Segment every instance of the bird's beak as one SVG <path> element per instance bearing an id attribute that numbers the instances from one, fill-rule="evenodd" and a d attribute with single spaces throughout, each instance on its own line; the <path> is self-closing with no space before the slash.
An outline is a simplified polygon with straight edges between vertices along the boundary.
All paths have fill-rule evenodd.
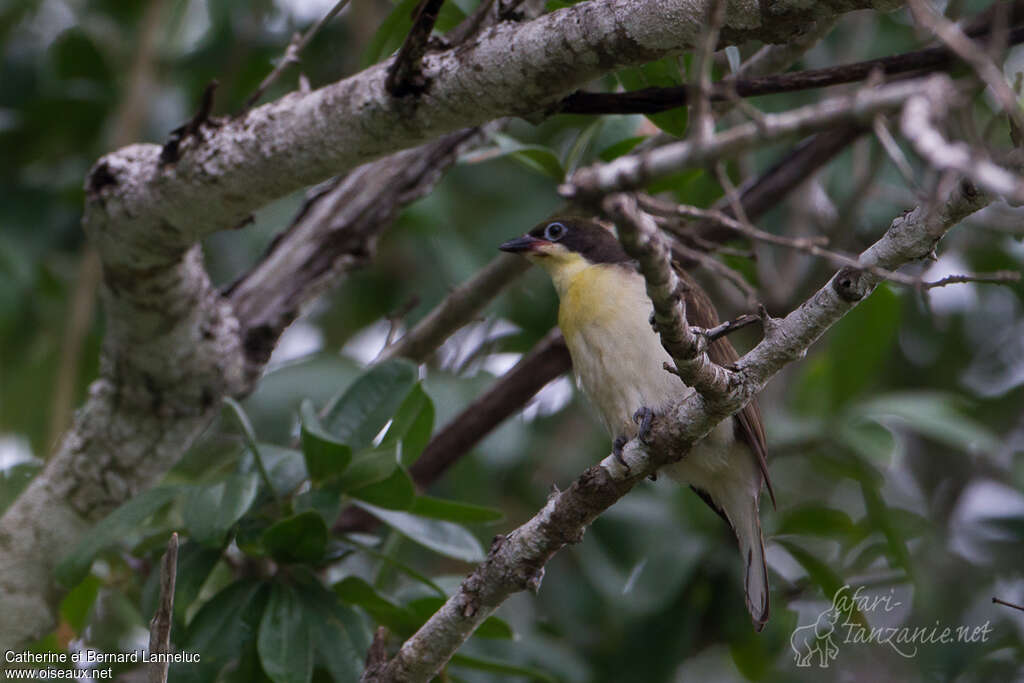
<path id="1" fill-rule="evenodd" d="M 512 253 L 527 253 L 535 251 L 541 246 L 549 243 L 548 241 L 526 234 L 522 236 L 508 241 L 499 246 L 500 250 Z"/>

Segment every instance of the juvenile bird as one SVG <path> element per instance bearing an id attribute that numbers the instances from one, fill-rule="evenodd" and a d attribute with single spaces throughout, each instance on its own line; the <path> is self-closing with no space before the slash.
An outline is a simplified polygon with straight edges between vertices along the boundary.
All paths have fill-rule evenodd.
<path id="1" fill-rule="evenodd" d="M 561 217 L 542 222 L 526 234 L 500 245 L 501 250 L 521 254 L 548 272 L 559 297 L 558 323 L 571 355 L 574 371 L 582 388 L 597 409 L 614 442 L 616 454 L 628 440 L 645 433 L 652 415 L 694 391 L 664 369 L 663 363 L 672 361 L 649 322 L 654 307 L 646 294 L 645 281 L 614 235 L 595 221 L 577 217 Z M 746 603 L 756 629 L 761 631 L 769 616 L 769 591 L 762 533 L 759 518 L 759 494 L 764 483 L 772 494 L 767 472 L 765 438 L 761 415 L 756 402 L 751 402 L 733 418 L 722 422 L 681 460 L 662 469 L 670 478 L 689 486 L 732 527 L 746 565 L 744 582 Z M 686 289 L 684 296 L 689 324 L 708 329 L 718 324 L 717 313 L 703 289 L 677 264 L 673 264 Z M 710 344 L 707 353 L 713 362 L 725 365 L 739 358 L 728 339 L 720 338 Z"/>

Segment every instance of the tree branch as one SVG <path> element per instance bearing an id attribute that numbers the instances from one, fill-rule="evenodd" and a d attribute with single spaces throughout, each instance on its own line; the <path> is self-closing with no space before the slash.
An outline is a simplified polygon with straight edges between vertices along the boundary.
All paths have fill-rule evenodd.
<path id="1" fill-rule="evenodd" d="M 402 357 L 423 363 L 449 336 L 469 322 L 512 281 L 529 269 L 529 263 L 520 257 L 503 253 L 495 258 L 471 278 L 451 291 L 449 295 L 411 330 L 393 344 L 383 350 L 378 360 Z"/>
<path id="2" fill-rule="evenodd" d="M 177 532 L 171 534 L 166 550 L 160 565 L 160 587 L 159 600 L 156 611 L 150 623 L 149 654 L 171 654 L 170 639 L 173 617 L 173 612 L 179 544 Z M 167 683 L 169 668 L 169 661 L 156 661 L 149 665 L 149 683 Z"/>
<path id="3" fill-rule="evenodd" d="M 761 146 L 789 137 L 845 125 L 868 122 L 877 114 L 899 110 L 908 99 L 916 95 L 929 99 L 939 97 L 945 102 L 952 97 L 952 85 L 947 76 L 935 75 L 925 79 L 893 83 L 870 90 L 863 90 L 778 114 L 766 114 L 761 121 L 742 124 L 720 133 L 700 145 L 687 141 L 674 143 L 639 154 L 623 156 L 610 163 L 579 169 L 559 191 L 567 198 L 579 198 L 638 188 L 648 182 L 678 171 L 726 158 L 756 146 Z"/>
<path id="4" fill-rule="evenodd" d="M 709 402 L 699 393 L 692 394 L 666 416 L 655 419 L 646 453 L 634 439 L 622 451 L 628 467 L 624 467 L 611 454 L 601 464 L 590 468 L 565 491 L 553 494 L 538 515 L 506 536 L 496 538 L 486 560 L 465 579 L 454 595 L 411 637 L 384 668 L 364 677 L 364 681 L 424 682 L 436 673 L 486 617 L 514 592 L 538 589 L 546 562 L 565 545 L 581 541 L 584 530 L 596 517 L 657 468 L 682 457 L 721 420 L 740 410 L 783 366 L 804 355 L 811 344 L 877 286 L 880 280 L 869 272 L 843 269 L 815 294 L 785 319 L 768 321 L 766 338 L 737 362 L 737 381 Z M 928 255 L 945 232 L 967 215 L 987 205 L 989 197 L 977 191 L 969 182 L 960 182 L 944 204 L 932 211 L 919 208 L 894 220 L 886 234 L 860 256 L 863 265 L 891 269 Z"/>
<path id="5" fill-rule="evenodd" d="M 737 97 L 744 98 L 822 88 L 862 81 L 875 72 L 885 75 L 916 74 L 947 69 L 957 62 L 948 48 L 929 48 L 920 51 L 844 65 L 748 79 L 725 79 L 710 85 L 707 97 L 714 102 L 727 102 Z M 577 91 L 560 102 L 556 107 L 557 112 L 592 115 L 617 114 L 652 114 L 686 106 L 691 103 L 693 90 L 691 86 L 648 88 L 621 93 L 600 93 Z M 1010 45 L 1024 43 L 1024 28 L 1016 28 L 1009 35 Z"/>

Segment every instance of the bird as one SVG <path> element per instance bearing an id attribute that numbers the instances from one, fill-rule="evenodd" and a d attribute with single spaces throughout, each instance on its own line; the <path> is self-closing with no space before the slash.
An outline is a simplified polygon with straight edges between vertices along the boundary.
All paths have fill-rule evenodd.
<path id="1" fill-rule="evenodd" d="M 559 216 L 542 222 L 525 234 L 499 245 L 502 251 L 519 254 L 548 273 L 559 298 L 558 323 L 570 354 L 578 383 L 596 409 L 613 441 L 613 452 L 621 458 L 622 447 L 630 438 L 645 437 L 653 416 L 694 391 L 663 366 L 672 363 L 651 323 L 653 306 L 646 292 L 645 280 L 610 229 L 587 217 Z M 741 412 L 720 424 L 693 447 L 683 459 L 660 469 L 670 478 L 693 489 L 729 526 L 736 536 L 745 566 L 744 584 L 746 604 L 757 632 L 768 622 L 770 608 L 768 577 L 758 503 L 763 485 L 775 501 L 768 473 L 763 422 L 757 403 L 752 400 Z M 672 264 L 682 282 L 688 324 L 706 329 L 718 325 L 718 315 L 706 292 L 677 262 Z M 710 343 L 707 352 L 711 361 L 727 366 L 739 357 L 729 340 L 722 337 Z"/>

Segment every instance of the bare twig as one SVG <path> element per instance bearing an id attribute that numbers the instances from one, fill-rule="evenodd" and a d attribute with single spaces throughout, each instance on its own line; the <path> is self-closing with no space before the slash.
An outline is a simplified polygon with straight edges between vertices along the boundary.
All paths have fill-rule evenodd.
<path id="1" fill-rule="evenodd" d="M 993 603 L 998 604 L 1005 606 L 1010 607 L 1017 610 L 1024 611 L 1024 606 L 1019 605 L 1001 599 L 997 597 L 993 597 L 992 600 Z"/>
<path id="2" fill-rule="evenodd" d="M 1024 128 L 1024 114 L 1021 110 L 1016 97 L 1006 82 L 1003 74 L 986 51 L 975 43 L 955 24 L 939 14 L 924 0 L 909 0 L 908 4 L 916 22 L 933 34 L 953 52 L 973 69 L 982 82 L 990 88 L 1004 110 L 1019 128 Z"/>
<path id="3" fill-rule="evenodd" d="M 424 92 L 429 84 L 421 69 L 421 61 L 427 49 L 428 42 L 444 0 L 420 0 L 414 13 L 413 24 L 389 69 L 385 85 L 388 92 L 395 97 L 418 94 Z"/>
<path id="4" fill-rule="evenodd" d="M 503 254 L 494 259 L 470 279 L 456 288 L 411 330 L 392 345 L 385 348 L 380 355 L 380 360 L 398 357 L 404 357 L 422 363 L 456 330 L 468 323 L 508 284 L 528 269 L 530 263 L 519 257 Z"/>
<path id="5" fill-rule="evenodd" d="M 872 127 L 876 137 L 884 150 L 910 188 L 913 188 L 918 197 L 923 196 L 923 191 L 917 181 L 913 169 L 886 125 L 884 116 L 875 116 Z"/>
<path id="6" fill-rule="evenodd" d="M 284 54 L 274 67 L 272 71 L 265 77 L 246 101 L 241 112 L 237 115 L 241 116 L 255 105 L 266 91 L 281 75 L 290 65 L 300 62 L 299 55 L 322 28 L 342 10 L 350 0 L 339 0 L 331 9 L 303 34 L 295 33 L 287 46 Z"/>
<path id="7" fill-rule="evenodd" d="M 1018 271 L 1012 271 L 1003 270 L 990 273 L 960 274 L 952 275 L 941 278 L 940 280 L 928 282 L 927 281 L 921 282 L 917 286 L 925 290 L 954 284 L 967 283 L 980 283 L 1009 284 L 1021 281 L 1021 273 Z"/>
<path id="8" fill-rule="evenodd" d="M 681 263 L 688 263 L 693 262 L 698 264 L 709 272 L 723 279 L 733 285 L 743 296 L 746 306 L 752 308 L 758 301 L 757 292 L 753 286 L 745 279 L 743 275 L 712 256 L 699 250 L 690 248 L 676 240 L 672 245 L 672 257 Z"/>
<path id="9" fill-rule="evenodd" d="M 726 3 L 722 0 L 711 0 L 707 9 L 707 26 L 703 39 L 695 53 L 692 65 L 692 77 L 691 92 L 695 94 L 691 111 L 692 126 L 689 137 L 698 145 L 711 138 L 714 133 L 714 121 L 710 104 L 711 76 L 712 57 L 717 44 L 720 30 L 725 18 Z"/>
<path id="10" fill-rule="evenodd" d="M 650 181 L 678 171 L 729 157 L 758 145 L 765 145 L 785 138 L 843 125 L 869 121 L 877 114 L 900 109 L 908 99 L 916 95 L 929 98 L 950 92 L 953 86 L 946 76 L 934 75 L 926 79 L 893 83 L 874 89 L 828 99 L 819 103 L 777 114 L 766 114 L 762 122 L 741 124 L 718 134 L 699 146 L 687 141 L 677 142 L 640 154 L 623 156 L 610 163 L 580 169 L 559 190 L 566 198 L 589 197 L 615 191 L 637 188 Z"/>
<path id="11" fill-rule="evenodd" d="M 748 314 L 744 314 L 734 319 L 730 320 L 708 329 L 704 329 L 693 327 L 695 333 L 705 337 L 708 343 L 712 342 L 747 326 L 760 321 L 759 316 Z"/>
<path id="12" fill-rule="evenodd" d="M 752 78 L 729 78 L 710 85 L 709 98 L 714 102 L 724 102 L 736 97 L 743 98 L 821 88 L 864 80 L 876 72 L 888 76 L 925 73 L 946 70 L 958 62 L 949 47 L 942 46 L 839 66 Z M 555 108 L 556 112 L 598 115 L 602 114 L 631 113 L 651 114 L 685 106 L 692 101 L 691 89 L 687 86 L 660 88 L 648 88 L 624 93 L 600 93 L 578 91 L 559 102 Z M 1018 27 L 1007 33 L 1008 45 L 1024 43 L 1024 27 Z M 979 29 L 974 35 L 985 35 Z"/>
<path id="13" fill-rule="evenodd" d="M 178 534 L 174 531 L 169 539 L 166 551 L 161 561 L 160 572 L 160 590 L 158 606 L 150 624 L 149 654 L 153 655 L 170 653 L 170 637 L 173 618 L 173 609 L 179 541 Z M 149 683 L 168 683 L 169 659 L 157 657 L 149 666 Z"/>
<path id="14" fill-rule="evenodd" d="M 926 91 L 913 94 L 906 101 L 901 119 L 901 133 L 912 143 L 917 152 L 939 171 L 950 170 L 965 175 L 987 191 L 1017 202 L 1024 202 L 1024 181 L 1015 173 L 1011 172 L 979 154 L 966 143 L 947 141 L 935 124 L 947 111 L 952 93 L 935 81 L 939 88 L 930 92 Z"/>

